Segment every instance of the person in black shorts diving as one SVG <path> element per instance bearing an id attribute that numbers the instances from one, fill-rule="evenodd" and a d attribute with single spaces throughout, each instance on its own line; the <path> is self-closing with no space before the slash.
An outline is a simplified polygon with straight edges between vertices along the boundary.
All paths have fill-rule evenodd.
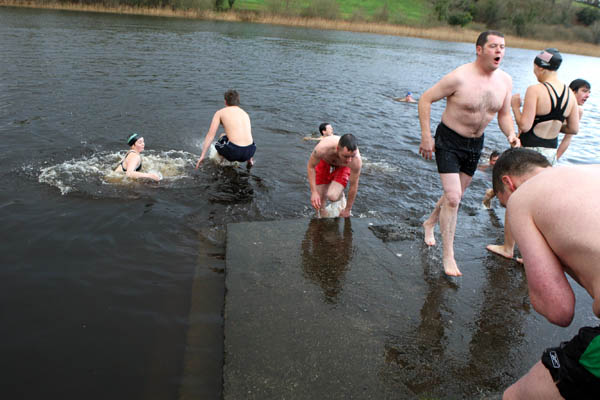
<path id="1" fill-rule="evenodd" d="M 224 95 L 225 107 L 215 112 L 208 132 L 203 143 L 202 153 L 195 167 L 197 169 L 203 161 L 220 125 L 223 125 L 225 132 L 218 140 L 215 147 L 219 155 L 229 161 L 233 161 L 246 162 L 249 169 L 254 163 L 253 157 L 256 150 L 251 131 L 251 123 L 248 114 L 239 106 L 240 102 L 238 92 L 234 90 L 228 90 Z"/>

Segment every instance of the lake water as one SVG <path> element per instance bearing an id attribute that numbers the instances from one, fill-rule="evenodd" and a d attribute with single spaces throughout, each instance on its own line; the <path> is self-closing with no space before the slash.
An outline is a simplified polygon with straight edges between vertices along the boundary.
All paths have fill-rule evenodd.
<path id="1" fill-rule="evenodd" d="M 356 217 L 372 217 L 386 223 L 409 220 L 417 226 L 442 193 L 434 162 L 418 157 L 420 135 L 416 105 L 393 101 L 410 89 L 416 97 L 456 66 L 474 60 L 474 45 L 408 38 L 262 25 L 8 8 L 0 7 L 0 149 L 4 190 L 0 193 L 2 312 L 0 335 L 3 363 L 1 383 L 4 398 L 118 398 L 137 399 L 181 397 L 184 385 L 198 398 L 215 398 L 221 394 L 223 265 L 226 223 L 312 217 L 305 164 L 314 144 L 301 138 L 316 134 L 318 123 L 330 122 L 337 134 L 352 133 L 358 137 L 364 167 L 353 212 Z M 197 171 L 193 168 L 214 111 L 223 106 L 222 94 L 229 87 L 240 91 L 242 107 L 250 114 L 257 147 L 256 166 L 250 171 L 205 165 Z M 490 215 L 504 217 L 496 202 L 493 213 L 481 209 L 481 197 L 491 177 L 477 174 L 462 203 L 457 232 L 457 259 L 476 251 L 486 258 L 485 244 L 501 239 L 502 226 L 490 224 Z M 593 94 L 586 105 L 581 127 L 563 162 L 577 164 L 598 163 L 600 100 Z M 164 175 L 160 183 L 131 182 L 108 175 L 126 151 L 125 139 L 133 131 L 145 137 L 144 167 Z M 202 282 L 205 297 L 198 315 L 207 345 L 198 352 L 206 361 L 200 372 L 188 377 L 184 369 L 193 283 Z M 508 48 L 503 64 L 521 95 L 534 80 L 532 64 L 536 51 Z M 564 61 L 558 75 L 565 83 L 581 76 L 600 88 L 599 59 L 563 53 Z M 494 121 L 486 131 L 486 153 L 506 148 L 506 141 Z M 444 104 L 438 101 L 432 109 L 432 127 L 438 123 Z"/>

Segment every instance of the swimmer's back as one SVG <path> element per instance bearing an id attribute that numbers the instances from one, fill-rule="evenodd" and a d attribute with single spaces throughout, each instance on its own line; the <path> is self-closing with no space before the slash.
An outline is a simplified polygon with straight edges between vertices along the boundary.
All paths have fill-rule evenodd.
<path id="1" fill-rule="evenodd" d="M 249 116 L 244 110 L 237 106 L 229 106 L 219 110 L 219 117 L 229 141 L 239 146 L 246 146 L 250 145 L 254 142 L 251 133 L 251 124 Z"/>

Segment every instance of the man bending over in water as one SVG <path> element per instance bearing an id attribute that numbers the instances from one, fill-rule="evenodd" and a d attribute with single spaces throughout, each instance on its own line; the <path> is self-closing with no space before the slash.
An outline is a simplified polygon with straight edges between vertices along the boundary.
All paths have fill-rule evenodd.
<path id="1" fill-rule="evenodd" d="M 597 239 L 600 234 L 600 215 L 597 211 L 600 194 L 600 165 L 551 167 L 547 159 L 535 151 L 524 148 L 508 150 L 501 155 L 493 170 L 493 188 L 502 205 L 507 206 L 506 219 L 523 257 L 529 295 L 532 307 L 552 324 L 564 327 L 571 325 L 575 310 L 575 295 L 571 285 L 577 283 L 582 286 L 593 299 L 592 312 L 600 317 L 600 243 Z M 526 375 L 505 391 L 503 400 L 522 399 L 597 399 L 600 393 L 600 327 L 582 327 L 576 336 L 570 341 L 544 351 L 540 359 Z M 575 282 L 570 283 L 566 275 L 570 275 Z"/>
<path id="2" fill-rule="evenodd" d="M 340 212 L 340 216 L 345 218 L 349 217 L 357 192 L 362 163 L 356 139 L 352 134 L 346 134 L 340 137 L 334 135 L 325 137 L 317 144 L 310 157 L 307 166 L 307 172 L 311 193 L 311 204 L 323 218 L 325 215 L 326 200 L 333 202 L 340 200 L 344 195 L 343 191 L 349 180 L 350 185 L 346 207 Z"/>
<path id="3" fill-rule="evenodd" d="M 419 117 L 421 128 L 421 141 L 419 152 L 425 159 L 431 159 L 434 153 L 443 188 L 443 194 L 428 219 L 423 223 L 425 243 L 430 246 L 435 245 L 434 229 L 439 219 L 443 245 L 443 262 L 445 273 L 452 276 L 462 275 L 455 261 L 453 248 L 458 209 L 462 196 L 471 181 L 483 148 L 483 131 L 494 116 L 498 114 L 498 124 L 512 146 L 519 145 L 510 111 L 512 83 L 511 76 L 498 68 L 505 52 L 505 42 L 502 34 L 494 31 L 487 31 L 480 34 L 476 43 L 476 61 L 463 65 L 448 74 L 421 96 L 418 105 Z M 436 132 L 435 143 L 431 135 L 430 122 L 431 104 L 446 97 L 446 106 Z"/>
<path id="4" fill-rule="evenodd" d="M 214 115 L 208 132 L 205 138 L 201 155 L 196 165 L 196 169 L 200 166 L 217 132 L 219 125 L 223 125 L 225 132 L 219 139 L 215 145 L 218 154 L 229 161 L 247 162 L 248 169 L 254 164 L 253 158 L 256 148 L 251 132 L 251 123 L 248 115 L 239 105 L 239 95 L 237 91 L 233 90 L 228 90 L 224 95 L 225 103 L 225 107 L 217 111 Z"/>

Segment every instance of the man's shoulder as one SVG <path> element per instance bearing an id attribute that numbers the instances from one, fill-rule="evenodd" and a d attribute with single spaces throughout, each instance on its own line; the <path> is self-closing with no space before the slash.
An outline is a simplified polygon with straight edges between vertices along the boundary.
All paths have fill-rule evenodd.
<path id="1" fill-rule="evenodd" d="M 503 80 L 506 83 L 512 85 L 512 77 L 505 71 L 499 68 L 495 72 L 499 79 Z"/>

